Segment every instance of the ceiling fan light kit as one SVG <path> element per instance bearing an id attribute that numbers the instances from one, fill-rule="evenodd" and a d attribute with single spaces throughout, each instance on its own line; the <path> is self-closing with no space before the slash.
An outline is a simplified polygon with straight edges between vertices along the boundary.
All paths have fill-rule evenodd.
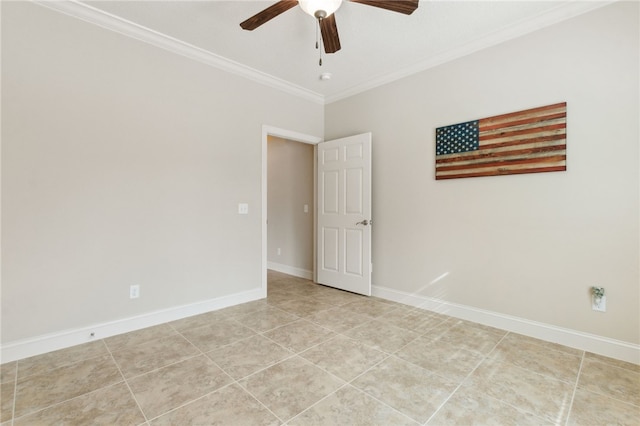
<path id="1" fill-rule="evenodd" d="M 308 14 L 318 19 L 323 19 L 333 14 L 342 4 L 342 0 L 299 0 L 299 4 L 302 10 Z"/>
<path id="2" fill-rule="evenodd" d="M 344 0 L 281 0 L 244 21 L 240 25 L 243 29 L 251 31 L 295 6 L 299 4 L 303 11 L 317 19 L 319 26 L 324 47 L 325 53 L 329 54 L 337 52 L 341 49 L 337 26 L 334 13 L 339 9 Z M 412 14 L 417 9 L 419 0 L 347 0 L 354 3 L 358 3 L 408 15 Z M 322 65 L 322 58 L 320 58 L 320 65 Z"/>

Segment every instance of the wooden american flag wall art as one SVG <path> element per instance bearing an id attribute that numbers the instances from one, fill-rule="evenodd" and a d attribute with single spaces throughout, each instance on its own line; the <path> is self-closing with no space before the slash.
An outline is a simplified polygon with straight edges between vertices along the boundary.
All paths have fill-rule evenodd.
<path id="1" fill-rule="evenodd" d="M 555 104 L 502 115 L 436 128 L 436 165 L 435 170 L 436 180 L 471 177 L 561 171 L 566 171 L 566 102 Z"/>

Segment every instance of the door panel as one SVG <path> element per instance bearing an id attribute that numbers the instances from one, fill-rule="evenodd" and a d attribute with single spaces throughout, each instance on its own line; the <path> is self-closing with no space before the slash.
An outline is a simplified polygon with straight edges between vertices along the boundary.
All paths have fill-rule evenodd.
<path id="1" fill-rule="evenodd" d="M 371 295 L 371 134 L 368 133 L 318 144 L 318 218 L 317 225 L 319 234 L 317 252 L 319 256 L 317 278 L 319 283 L 366 295 Z"/>

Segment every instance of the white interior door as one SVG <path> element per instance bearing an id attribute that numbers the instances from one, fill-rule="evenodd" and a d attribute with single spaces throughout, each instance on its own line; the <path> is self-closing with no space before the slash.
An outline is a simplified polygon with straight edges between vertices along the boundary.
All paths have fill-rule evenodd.
<path id="1" fill-rule="evenodd" d="M 336 140 L 319 143 L 317 154 L 317 210 L 317 282 L 322 284 L 365 295 L 371 295 L 371 132 Z"/>

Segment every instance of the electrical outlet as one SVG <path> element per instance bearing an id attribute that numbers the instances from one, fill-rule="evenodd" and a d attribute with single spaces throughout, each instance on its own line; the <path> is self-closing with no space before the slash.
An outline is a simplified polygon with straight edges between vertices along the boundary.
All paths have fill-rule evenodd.
<path id="1" fill-rule="evenodd" d="M 606 296 L 601 296 L 603 297 L 597 298 L 594 296 L 592 296 L 592 309 L 595 311 L 606 312 Z"/>
<path id="2" fill-rule="evenodd" d="M 281 248 L 277 248 L 277 255 L 280 256 L 281 254 Z"/>
<path id="3" fill-rule="evenodd" d="M 138 285 L 131 285 L 130 288 L 130 299 L 132 299 L 139 298 L 140 294 L 140 286 Z"/>

